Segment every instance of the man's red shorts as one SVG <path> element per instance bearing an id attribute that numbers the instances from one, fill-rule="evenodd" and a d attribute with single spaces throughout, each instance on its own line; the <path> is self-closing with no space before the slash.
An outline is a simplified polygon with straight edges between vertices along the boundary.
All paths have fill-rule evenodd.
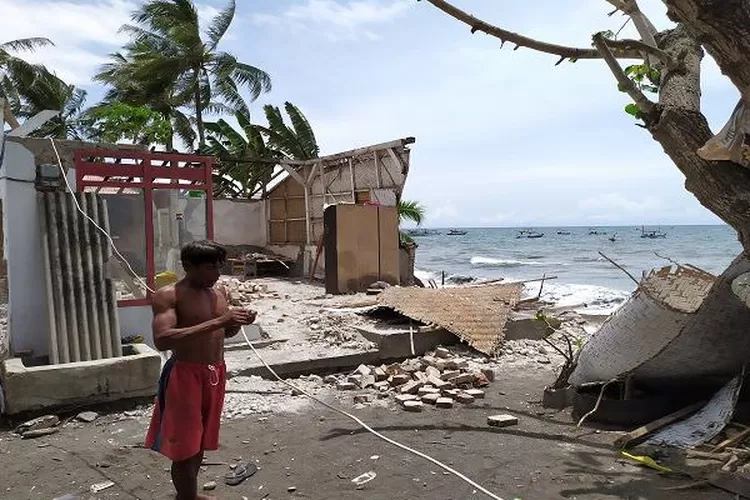
<path id="1" fill-rule="evenodd" d="M 175 360 L 171 358 L 165 365 L 161 375 L 153 414 L 146 438 L 146 446 L 164 455 L 173 461 L 181 461 L 192 457 L 205 450 L 218 450 L 219 428 L 225 393 L 226 369 L 224 363 L 213 365 L 190 363 Z"/>

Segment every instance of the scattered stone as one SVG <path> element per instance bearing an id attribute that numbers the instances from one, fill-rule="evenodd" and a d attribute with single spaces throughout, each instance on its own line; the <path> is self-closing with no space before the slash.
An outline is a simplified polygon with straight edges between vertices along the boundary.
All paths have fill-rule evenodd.
<path id="1" fill-rule="evenodd" d="M 461 372 L 458 370 L 448 370 L 443 372 L 440 378 L 443 380 L 448 381 L 453 378 L 457 377 L 461 375 Z"/>
<path id="2" fill-rule="evenodd" d="M 396 401 L 402 405 L 407 402 L 409 401 L 413 401 L 417 400 L 417 396 L 410 394 L 400 394 L 395 396 Z"/>
<path id="3" fill-rule="evenodd" d="M 363 376 L 358 374 L 354 374 L 347 377 L 347 382 L 349 382 L 361 387 Z"/>
<path id="4" fill-rule="evenodd" d="M 95 412 L 89 411 L 85 411 L 87 412 L 82 412 L 77 415 L 76 419 L 82 422 L 88 423 L 92 422 L 97 419 L 99 415 Z"/>
<path id="5" fill-rule="evenodd" d="M 456 369 L 460 370 L 464 370 L 468 369 L 469 365 L 467 360 L 462 358 L 454 358 L 451 363 L 453 368 Z"/>
<path id="6" fill-rule="evenodd" d="M 115 483 L 111 481 L 105 481 L 107 482 L 98 483 L 91 485 L 90 490 L 93 493 L 97 493 L 109 488 L 116 485 L 115 484 Z"/>
<path id="7" fill-rule="evenodd" d="M 203 485 L 203 490 L 206 491 L 211 491 L 217 488 L 217 483 L 214 481 L 209 481 Z"/>
<path id="8" fill-rule="evenodd" d="M 356 385 L 354 383 L 350 382 L 339 382 L 337 385 L 338 390 L 343 391 L 354 390 L 356 389 Z"/>
<path id="9" fill-rule="evenodd" d="M 370 394 L 359 394 L 354 396 L 354 402 L 355 404 L 368 403 L 372 402 L 373 398 L 374 397 Z"/>
<path id="10" fill-rule="evenodd" d="M 417 412 L 421 412 L 423 408 L 424 404 L 420 401 L 407 401 L 405 402 L 404 402 L 403 406 L 406 411 Z"/>
<path id="11" fill-rule="evenodd" d="M 440 370 L 439 370 L 433 366 L 428 366 L 425 370 L 426 376 L 427 374 L 428 379 L 433 378 L 437 378 L 439 379 L 441 374 Z"/>
<path id="12" fill-rule="evenodd" d="M 372 375 L 372 369 L 369 367 L 365 365 L 359 365 L 359 366 L 355 371 L 356 374 L 359 374 L 363 376 L 367 376 Z"/>
<path id="13" fill-rule="evenodd" d="M 443 380 L 438 377 L 428 377 L 427 383 L 436 388 L 441 390 L 444 389 L 449 389 L 453 387 L 452 383 Z"/>
<path id="14" fill-rule="evenodd" d="M 22 434 L 22 439 L 31 439 L 49 435 L 59 432 L 59 427 L 55 427 L 53 428 L 48 428 L 38 429 L 27 431 Z"/>
<path id="15" fill-rule="evenodd" d="M 45 429 L 58 426 L 60 422 L 58 417 L 54 415 L 47 415 L 45 416 L 39 417 L 28 421 L 18 426 L 15 430 L 15 432 L 22 435 L 30 431 L 33 431 L 41 429 Z"/>
<path id="16" fill-rule="evenodd" d="M 451 398 L 445 397 L 441 397 L 436 400 L 436 406 L 439 408 L 452 408 L 455 401 Z"/>
<path id="17" fill-rule="evenodd" d="M 291 486 L 287 488 L 287 490 L 289 493 L 293 493 L 296 492 L 297 488 L 295 486 Z"/>
<path id="18" fill-rule="evenodd" d="M 538 349 L 538 353 L 543 355 L 547 355 L 548 354 L 548 350 L 543 346 L 539 346 Z"/>
<path id="19" fill-rule="evenodd" d="M 413 394 L 417 393 L 420 388 L 424 385 L 424 382 L 418 380 L 414 380 L 407 383 L 400 387 L 400 392 L 403 394 Z"/>
<path id="20" fill-rule="evenodd" d="M 396 387 L 401 386 L 409 382 L 410 381 L 410 377 L 408 375 L 404 374 L 396 374 L 398 375 L 393 375 L 390 382 L 392 386 Z"/>
<path id="21" fill-rule="evenodd" d="M 429 394 L 422 395 L 421 400 L 423 403 L 435 405 L 437 402 L 441 397 L 442 396 L 438 393 L 429 393 Z"/>
<path id="22" fill-rule="evenodd" d="M 334 375 L 328 375 L 323 379 L 326 384 L 331 384 L 331 385 L 339 383 L 338 382 L 338 378 Z"/>
<path id="23" fill-rule="evenodd" d="M 456 395 L 456 400 L 462 403 L 467 404 L 473 403 L 475 399 L 474 397 L 466 392 L 460 392 L 460 393 Z"/>
<path id="24" fill-rule="evenodd" d="M 425 372 L 419 371 L 415 372 L 414 373 L 414 378 L 423 382 L 426 382 L 428 378 Z"/>
<path id="25" fill-rule="evenodd" d="M 518 418 L 511 415 L 504 414 L 504 415 L 489 416 L 487 420 L 488 425 L 495 427 L 506 427 L 518 425 Z"/>
<path id="26" fill-rule="evenodd" d="M 536 359 L 539 364 L 550 364 L 551 362 L 549 358 L 545 357 L 541 357 Z"/>
<path id="27" fill-rule="evenodd" d="M 447 348 L 443 347 L 438 347 L 435 351 L 435 355 L 440 358 L 449 358 L 451 357 L 451 353 Z"/>
<path id="28" fill-rule="evenodd" d="M 443 390 L 440 392 L 446 396 L 454 398 L 463 391 L 459 390 L 461 389 L 446 389 L 448 390 Z"/>
<path id="29" fill-rule="evenodd" d="M 388 391 L 390 388 L 390 384 L 386 381 L 378 381 L 380 382 L 376 382 L 373 386 L 376 390 L 383 392 Z"/>
<path id="30" fill-rule="evenodd" d="M 468 373 L 464 373 L 446 380 L 457 386 L 467 384 L 473 383 L 474 379 L 473 375 Z"/>
<path id="31" fill-rule="evenodd" d="M 374 375 L 377 382 L 380 382 L 386 380 L 388 376 L 385 370 L 379 367 L 373 371 L 373 375 Z"/>
<path id="32" fill-rule="evenodd" d="M 485 397 L 485 392 L 481 390 L 477 389 L 470 389 L 465 391 L 466 394 L 470 395 L 475 399 L 484 399 Z"/>
<path id="33" fill-rule="evenodd" d="M 425 386 L 420 388 L 417 392 L 418 396 L 423 396 L 429 394 L 440 394 L 440 390 L 430 386 Z"/>
<path id="34" fill-rule="evenodd" d="M 480 372 L 473 374 L 474 379 L 473 384 L 477 387 L 486 387 L 490 385 L 490 380 L 486 377 L 484 373 Z"/>
<path id="35" fill-rule="evenodd" d="M 371 375 L 365 375 L 367 376 L 362 376 L 359 383 L 360 388 L 364 389 L 365 388 L 373 386 L 376 382 L 376 380 L 375 376 Z"/>

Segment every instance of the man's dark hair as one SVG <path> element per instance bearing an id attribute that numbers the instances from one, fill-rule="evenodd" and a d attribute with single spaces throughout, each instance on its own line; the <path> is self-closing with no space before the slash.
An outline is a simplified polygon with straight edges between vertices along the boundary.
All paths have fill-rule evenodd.
<path id="1" fill-rule="evenodd" d="M 181 250 L 181 259 L 183 266 L 192 266 L 196 267 L 205 264 L 212 264 L 223 265 L 226 260 L 227 252 L 222 246 L 213 241 L 207 240 L 195 241 L 187 244 Z"/>

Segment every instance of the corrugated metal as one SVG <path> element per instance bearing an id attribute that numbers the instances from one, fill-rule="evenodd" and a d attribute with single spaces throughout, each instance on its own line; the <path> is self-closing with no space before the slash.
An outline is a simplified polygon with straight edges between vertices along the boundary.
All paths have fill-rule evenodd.
<path id="1" fill-rule="evenodd" d="M 44 268 L 47 285 L 47 297 L 50 304 L 50 360 L 51 364 L 93 360 L 121 356 L 122 350 L 120 339 L 115 287 L 106 272 L 106 264 L 112 256 L 111 249 L 105 237 L 78 211 L 70 194 L 62 192 L 50 192 L 38 194 L 42 227 Z M 84 211 L 101 227 L 109 231 L 106 202 L 94 193 L 76 193 L 76 198 Z"/>

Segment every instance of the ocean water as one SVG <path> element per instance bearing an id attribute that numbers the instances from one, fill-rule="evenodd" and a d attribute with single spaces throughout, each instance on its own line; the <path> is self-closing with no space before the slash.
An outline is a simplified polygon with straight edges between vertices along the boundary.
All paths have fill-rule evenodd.
<path id="1" fill-rule="evenodd" d="M 714 274 L 720 274 L 742 250 L 733 228 L 723 225 L 708 226 L 678 226 L 646 227 L 645 230 L 659 230 L 667 234 L 666 238 L 652 239 L 641 238 L 641 227 L 558 227 L 532 228 L 545 236 L 535 239 L 517 238 L 518 228 L 466 228 L 467 235 L 450 236 L 447 229 L 436 229 L 442 234 L 413 237 L 418 245 L 416 260 L 417 276 L 424 280 L 434 279 L 439 286 L 445 274 L 445 285 L 457 284 L 469 279 L 484 280 L 503 278 L 509 281 L 535 279 L 544 276 L 558 276 L 545 284 L 543 297 L 561 306 L 567 306 L 591 314 L 609 314 L 619 306 L 635 288 L 635 283 L 622 272 L 599 255 L 600 250 L 639 279 L 644 271 L 669 265 L 669 261 L 659 257 L 655 253 L 681 263 L 691 264 Z M 539 283 L 527 285 L 527 294 L 536 294 L 539 289 Z M 607 234 L 590 235 L 592 230 Z M 558 235 L 558 231 L 571 233 Z M 616 241 L 609 241 L 613 234 Z"/>

